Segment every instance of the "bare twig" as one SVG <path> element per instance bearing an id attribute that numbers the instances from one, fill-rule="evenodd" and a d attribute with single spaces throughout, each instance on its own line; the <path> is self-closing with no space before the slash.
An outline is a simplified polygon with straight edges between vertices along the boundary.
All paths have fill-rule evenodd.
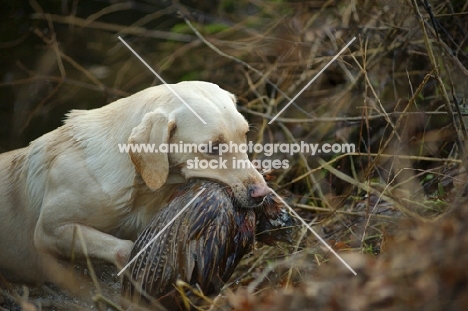
<path id="1" fill-rule="evenodd" d="M 102 22 L 94 21 L 90 23 L 86 20 L 78 17 L 66 16 L 50 14 L 35 13 L 31 15 L 31 19 L 46 20 L 49 18 L 54 22 L 73 25 L 89 28 L 98 29 L 109 31 L 118 32 L 123 34 L 155 38 L 162 39 L 185 42 L 190 42 L 195 38 L 191 35 L 182 34 L 157 30 L 153 30 L 140 27 L 130 27 Z"/>

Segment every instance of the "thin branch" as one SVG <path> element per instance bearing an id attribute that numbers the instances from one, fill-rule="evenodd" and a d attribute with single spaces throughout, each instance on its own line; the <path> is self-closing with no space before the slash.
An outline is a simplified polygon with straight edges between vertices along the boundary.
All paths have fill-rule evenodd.
<path id="1" fill-rule="evenodd" d="M 54 22 L 65 24 L 73 25 L 85 28 L 90 28 L 122 33 L 123 34 L 155 38 L 169 40 L 184 42 L 192 42 L 195 36 L 176 33 L 157 30 L 153 30 L 141 27 L 130 27 L 95 21 L 89 23 L 87 19 L 76 17 L 51 14 L 33 13 L 30 19 L 47 20 L 48 16 Z"/>
<path id="2" fill-rule="evenodd" d="M 358 122 L 366 119 L 371 120 L 379 119 L 388 117 L 401 117 L 406 116 L 408 117 L 424 115 L 431 116 L 448 116 L 448 113 L 445 111 L 422 111 L 418 112 L 412 111 L 413 112 L 406 111 L 408 112 L 391 112 L 383 114 L 370 115 L 366 117 L 362 116 L 352 117 L 315 117 L 306 119 L 292 118 L 286 118 L 278 117 L 277 120 L 286 123 L 305 123 L 328 122 Z M 273 116 L 263 113 L 252 110 L 242 106 L 237 108 L 244 112 L 261 117 L 272 120 Z M 462 116 L 468 116 L 468 113 L 461 113 Z"/>

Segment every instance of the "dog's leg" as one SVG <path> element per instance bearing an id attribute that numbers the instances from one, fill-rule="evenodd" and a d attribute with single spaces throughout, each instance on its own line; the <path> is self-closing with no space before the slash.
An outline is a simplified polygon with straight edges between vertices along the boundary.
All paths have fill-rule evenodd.
<path id="1" fill-rule="evenodd" d="M 43 190 L 43 196 L 38 209 L 38 219 L 34 229 L 34 245 L 39 251 L 56 256 L 68 258 L 73 254 L 78 258 L 84 259 L 87 255 L 91 258 L 100 259 L 121 266 L 126 260 L 131 251 L 133 241 L 120 239 L 111 235 L 113 231 L 118 230 L 122 220 L 127 215 L 131 205 L 131 187 L 115 194 L 116 189 L 112 189 L 112 181 L 99 180 L 96 172 L 89 169 L 80 150 L 75 152 L 70 152 L 74 148 L 66 145 L 57 147 L 69 151 L 69 152 L 55 157 L 52 164 L 47 163 L 50 167 L 47 173 Z M 36 184 L 31 183 L 30 187 L 33 188 Z M 84 242 L 86 250 L 82 247 Z"/>
<path id="2" fill-rule="evenodd" d="M 86 258 L 86 256 L 103 260 L 114 263 L 118 267 L 123 267 L 131 251 L 133 245 L 132 241 L 119 239 L 111 235 L 104 233 L 86 225 L 78 224 L 65 224 L 50 230 L 44 230 L 44 224 L 39 222 L 34 235 L 34 241 L 38 250 L 63 257 L 68 258 L 73 254 L 78 258 Z"/>

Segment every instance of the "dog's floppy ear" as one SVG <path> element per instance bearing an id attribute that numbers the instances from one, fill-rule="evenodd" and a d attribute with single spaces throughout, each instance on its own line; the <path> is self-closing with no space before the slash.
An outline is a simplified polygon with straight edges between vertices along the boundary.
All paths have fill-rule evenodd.
<path id="1" fill-rule="evenodd" d="M 160 112 L 150 112 L 144 116 L 140 124 L 133 129 L 128 141 L 129 144 L 137 145 L 142 144 L 154 145 L 155 151 L 162 144 L 168 144 L 171 133 L 175 128 L 176 124 L 174 120 L 169 121 L 168 116 Z M 169 170 L 169 162 L 167 153 L 155 152 L 146 152 L 143 148 L 138 152 L 134 152 L 134 150 L 130 150 L 130 156 L 132 161 L 148 187 L 153 190 L 159 189 L 166 181 Z"/>

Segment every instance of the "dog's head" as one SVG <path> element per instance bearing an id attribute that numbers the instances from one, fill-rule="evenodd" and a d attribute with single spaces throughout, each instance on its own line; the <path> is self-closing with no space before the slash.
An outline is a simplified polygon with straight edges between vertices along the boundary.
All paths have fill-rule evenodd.
<path id="1" fill-rule="evenodd" d="M 138 171 L 149 188 L 156 190 L 166 183 L 170 169 L 177 168 L 186 179 L 197 177 L 213 179 L 230 186 L 236 199 L 244 206 L 248 207 L 256 205 L 270 191 L 262 176 L 253 166 L 248 158 L 246 150 L 242 148 L 235 148 L 247 143 L 246 134 L 249 129 L 247 121 L 236 109 L 236 101 L 234 95 L 211 83 L 205 82 L 183 82 L 174 85 L 157 87 L 152 91 L 156 93 L 154 110 L 145 114 L 139 125 L 134 128 L 129 139 L 129 144 L 152 144 L 160 151 L 163 146 L 170 147 L 168 152 L 140 152 L 130 152 L 130 156 Z M 219 154 L 219 147 L 224 147 L 223 154 Z M 195 114 L 204 120 L 205 125 Z M 213 148 L 209 150 L 210 144 Z"/>

